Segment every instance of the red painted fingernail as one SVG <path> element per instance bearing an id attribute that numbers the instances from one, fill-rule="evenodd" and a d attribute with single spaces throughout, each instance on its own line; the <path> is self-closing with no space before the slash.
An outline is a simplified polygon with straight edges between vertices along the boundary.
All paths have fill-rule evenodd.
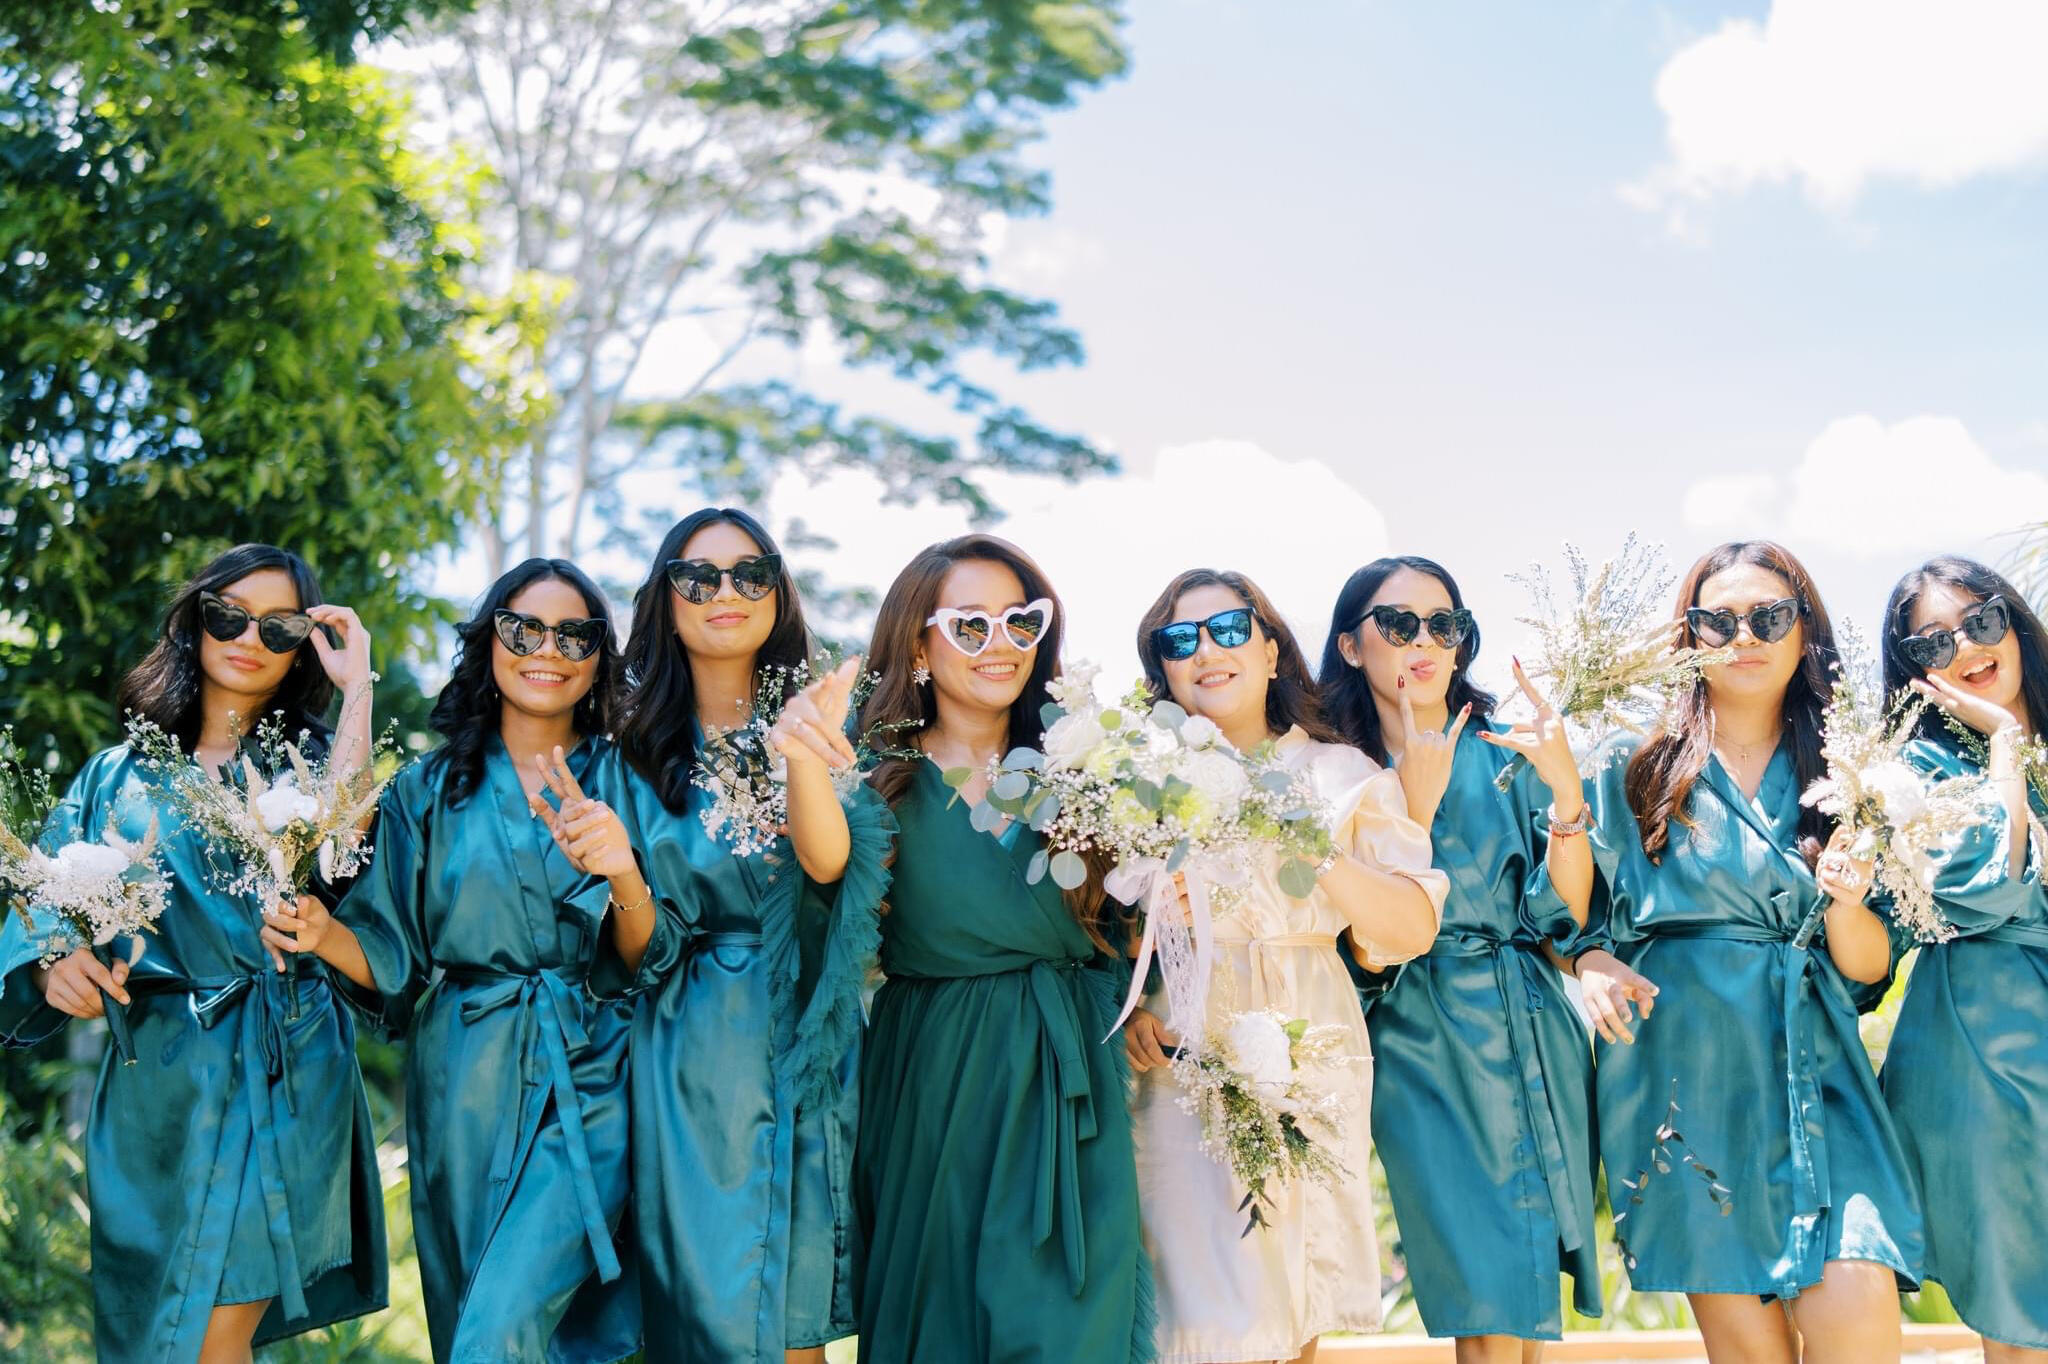
<path id="1" fill-rule="evenodd" d="M 1397 674 L 1396 684 L 1398 689 L 1405 689 L 1405 677 Z"/>

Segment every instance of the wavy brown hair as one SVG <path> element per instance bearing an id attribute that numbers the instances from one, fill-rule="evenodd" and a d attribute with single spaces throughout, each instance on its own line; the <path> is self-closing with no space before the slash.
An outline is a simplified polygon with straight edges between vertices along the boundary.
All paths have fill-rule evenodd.
<path id="1" fill-rule="evenodd" d="M 1007 567 L 1019 577 L 1025 601 L 1045 598 L 1053 603 L 1052 618 L 1031 657 L 1031 668 L 1022 690 L 1010 709 L 1006 748 L 1040 745 L 1044 730 L 1043 710 L 1052 702 L 1048 684 L 1059 675 L 1065 610 L 1045 573 L 1020 547 L 993 535 L 973 533 L 931 545 L 914 557 L 892 582 L 880 605 L 865 665 L 880 678 L 859 711 L 858 732 L 889 735 L 891 744 L 914 743 L 938 713 L 933 684 L 913 678 L 918 645 L 952 568 L 964 562 L 989 562 Z M 1112 951 L 1103 933 L 1103 869 L 1092 865 L 1087 883 L 1063 894 L 1068 909 L 1097 945 Z M 925 758 L 884 760 L 870 776 L 869 781 L 891 806 L 899 802 Z"/>
<path id="2" fill-rule="evenodd" d="M 1684 618 L 1686 609 L 1698 605 L 1703 582 L 1726 569 L 1746 563 L 1783 577 L 1799 604 L 1804 649 L 1783 701 L 1781 742 L 1790 748 L 1800 792 L 1825 775 L 1826 765 L 1821 753 L 1823 709 L 1831 693 L 1833 672 L 1839 658 L 1831 622 L 1809 573 L 1789 551 L 1772 541 L 1729 542 L 1709 551 L 1695 563 L 1680 586 L 1676 609 L 1682 646 L 1699 646 Z M 1669 846 L 1671 822 L 1688 827 L 1687 802 L 1713 751 L 1713 719 L 1704 677 L 1676 700 L 1673 714 L 1655 730 L 1630 759 L 1625 776 L 1625 793 L 1638 823 L 1644 852 L 1655 862 Z M 1834 821 L 1814 807 L 1801 807 L 1798 852 L 1813 866 L 1831 833 Z"/>
<path id="3" fill-rule="evenodd" d="M 1347 741 L 1325 718 L 1317 686 L 1296 636 L 1264 592 L 1243 573 L 1202 568 L 1188 570 L 1175 577 L 1142 616 L 1138 625 L 1136 645 L 1149 690 L 1157 698 L 1169 698 L 1170 692 L 1155 631 L 1174 621 L 1177 603 L 1184 594 L 1203 587 L 1219 587 L 1234 594 L 1252 613 L 1255 627 L 1253 642 L 1269 637 L 1277 646 L 1276 675 L 1268 684 L 1265 703 L 1266 724 L 1271 732 L 1282 735 L 1298 724 L 1311 739 L 1340 745 Z"/>

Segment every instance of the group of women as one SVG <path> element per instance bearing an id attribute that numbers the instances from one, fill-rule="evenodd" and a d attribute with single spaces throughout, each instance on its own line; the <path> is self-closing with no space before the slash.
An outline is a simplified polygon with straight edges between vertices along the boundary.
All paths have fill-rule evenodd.
<path id="1" fill-rule="evenodd" d="M 705 509 L 667 534 L 622 639 L 596 586 L 570 562 L 531 559 L 493 583 L 466 624 L 432 723 L 446 741 L 383 793 L 364 874 L 285 905 L 255 905 L 210 889 L 207 850 L 125 745 L 95 756 L 68 792 L 51 838 L 160 827 L 172 901 L 156 933 L 40 967 L 35 934 L 8 926 L 0 1036 L 23 1045 L 111 1005 L 127 1012 L 136 1061 L 102 1068 L 87 1131 L 97 1344 L 105 1360 L 245 1361 L 254 1346 L 381 1306 L 387 1278 L 377 1164 L 352 1043 L 358 1024 L 405 1037 L 413 1224 L 436 1361 L 817 1361 L 826 1342 L 858 1332 L 862 1361 L 1311 1361 L 1322 1332 L 1376 1328 L 1381 1298 L 1368 1157 L 1380 1152 L 1422 1321 L 1468 1361 L 1534 1359 L 1560 1333 L 1564 1274 L 1578 1312 L 1600 1311 L 1595 1170 L 1604 1162 L 1635 1289 L 1686 1292 L 1716 1361 L 1896 1361 L 1900 1288 L 1938 1279 L 1997 1361 L 2048 1360 L 2048 1165 L 2048 913 L 2035 726 L 2048 720 L 2048 637 L 2018 592 L 1981 564 L 1937 558 L 1900 581 L 1882 625 L 1886 685 L 1932 701 L 1907 756 L 1926 775 L 1982 774 L 1998 804 L 1945 863 L 1933 893 L 1959 937 L 1921 949 L 1881 1079 L 1857 1036 L 1907 947 L 1829 820 L 1799 796 L 1822 773 L 1821 716 L 1837 654 L 1828 614 L 1805 569 L 1773 543 L 1724 544 L 1691 567 L 1676 602 L 1685 642 L 1730 650 L 1650 733 L 1577 760 L 1557 714 L 1515 665 L 1528 718 L 1508 724 L 1470 677 L 1481 634 L 1450 573 L 1426 558 L 1378 559 L 1344 583 L 1317 669 L 1260 588 L 1240 573 L 1196 570 L 1171 580 L 1136 629 L 1149 689 L 1306 775 L 1331 817 L 1332 848 L 1303 899 L 1261 867 L 1216 921 L 1211 1010 L 1267 1008 L 1347 1033 L 1335 1178 L 1275 1187 L 1257 1229 L 1179 1095 L 1157 982 L 1115 1038 L 1135 931 L 1094 870 L 1074 890 L 1027 874 L 1040 836 L 1020 822 L 988 830 L 941 775 L 1039 744 L 1059 670 L 1065 607 L 1021 549 L 979 534 L 928 547 L 889 586 L 866 657 L 821 676 L 783 706 L 768 739 L 785 764 L 787 825 L 766 848 L 736 848 L 706 820 L 705 740 L 751 715 L 764 673 L 803 664 L 812 645 L 795 582 L 767 530 L 743 510 Z M 236 756 L 249 716 L 279 714 L 347 767 L 369 754 L 370 641 L 293 553 L 247 545 L 218 557 L 181 591 L 121 699 L 211 768 Z M 891 736 L 863 780 L 848 780 L 859 735 Z M 285 957 L 321 963 L 282 986 Z"/>

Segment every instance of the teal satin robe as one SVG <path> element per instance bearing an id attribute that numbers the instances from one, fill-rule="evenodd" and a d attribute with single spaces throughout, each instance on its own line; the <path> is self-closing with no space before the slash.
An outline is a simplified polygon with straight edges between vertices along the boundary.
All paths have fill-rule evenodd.
<path id="1" fill-rule="evenodd" d="M 2048 1350 L 2048 1240 L 2041 1233 L 2048 1206 L 2048 1161 L 2042 1154 L 2048 1131 L 2048 886 L 2044 886 L 2038 845 L 2016 875 L 2006 857 L 2008 820 L 2002 810 L 1974 830 L 1946 861 L 1933 887 L 1939 909 L 1959 934 L 1952 942 L 1921 946 L 1893 1032 L 1881 1079 L 1908 1163 L 1918 1178 L 1929 1217 L 1926 1277 L 1941 1282 L 1963 1320 L 1988 1339 Z M 1944 778 L 1979 770 L 1967 759 L 1938 744 L 1916 739 L 1905 755 L 1921 771 Z M 2034 816 L 2048 819 L 2048 804 L 2031 794 Z"/>
<path id="2" fill-rule="evenodd" d="M 1546 872 L 1549 793 L 1525 764 L 1505 794 L 1493 784 L 1507 757 L 1468 729 L 1458 742 L 1449 786 L 1432 824 L 1433 864 L 1451 879 L 1440 932 L 1429 953 L 1402 965 L 1390 989 L 1369 1003 L 1367 1018 L 1374 1060 L 1372 1135 L 1387 1174 L 1404 1259 L 1425 1328 L 1433 1336 L 1505 1335 L 1556 1340 L 1562 1332 L 1559 1270 L 1573 1275 L 1575 1308 L 1589 1317 L 1601 1314 L 1601 1287 L 1593 1215 L 1596 1160 L 1592 1137 L 1592 1058 L 1589 1037 L 1541 946 L 1549 940 L 1570 951 L 1580 932 Z"/>
<path id="3" fill-rule="evenodd" d="M 209 889 L 209 849 L 180 819 L 163 789 L 123 744 L 89 760 L 57 810 L 45 844 L 99 836 L 111 815 L 123 837 L 139 840 L 157 818 L 161 859 L 171 877 L 166 909 L 126 984 L 136 1062 L 102 1061 L 86 1132 L 96 1350 L 106 1364 L 196 1361 L 213 1306 L 273 1298 L 254 1339 L 257 1346 L 385 1306 L 387 1299 L 383 1206 L 364 1088 L 355 1060 L 353 1025 L 316 962 L 301 967 L 298 1017 L 289 1019 L 283 982 L 260 943 L 260 906 Z M 0 1042 L 23 1046 L 42 1041 L 69 1020 L 46 1004 L 29 976 L 43 940 L 9 913 L 0 934 Z M 109 949 L 119 959 L 131 942 L 120 936 Z"/>
<path id="4" fill-rule="evenodd" d="M 1858 1004 L 1875 1005 L 1876 992 L 1844 980 L 1819 936 L 1805 949 L 1792 941 L 1820 897 L 1812 873 L 1796 850 L 1799 788 L 1790 755 L 1783 747 L 1771 759 L 1753 802 L 1714 759 L 1702 774 L 1658 864 L 1646 858 L 1624 788 L 1626 764 L 1638 741 L 1625 735 L 1595 755 L 1593 844 L 1609 901 L 1603 918 L 1616 955 L 1661 987 L 1653 1016 L 1638 1025 L 1634 1045 L 1596 1041 L 1596 1109 L 1610 1198 L 1630 1212 L 1622 1234 L 1638 1262 L 1630 1277 L 1636 1291 L 1724 1292 L 1787 1298 L 1819 1282 L 1829 1259 L 1860 1259 L 1888 1265 L 1909 1288 L 1921 1273 L 1925 1241 L 1919 1200 L 1857 1029 Z M 1675 1092 L 1678 1132 L 1731 1193 L 1733 1211 L 1722 1217 L 1702 1179 L 1672 1151 L 1670 1174 L 1656 1173 L 1651 1152 Z M 1650 1168 L 1642 1203 L 1629 1208 L 1622 1181 Z"/>
<path id="5" fill-rule="evenodd" d="M 629 771 L 621 812 L 657 895 L 663 923 L 637 974 L 647 993 L 637 1006 L 632 1039 L 633 1197 L 648 1364 L 780 1364 L 784 1350 L 821 1345 L 854 1331 L 856 1267 L 850 1171 L 859 1109 L 857 1081 L 862 989 L 874 964 L 894 821 L 877 795 L 862 786 L 846 805 L 851 848 L 841 881 L 824 887 L 805 878 L 786 839 L 744 859 L 706 832 L 701 816 L 711 797 L 694 786 L 681 813 L 666 809 L 652 783 Z"/>
<path id="6" fill-rule="evenodd" d="M 448 803 L 445 766 L 432 755 L 400 772 L 382 797 L 372 862 L 334 913 L 357 934 L 375 980 L 373 992 L 343 982 L 345 994 L 384 1033 L 407 1036 L 407 1130 L 415 1237 L 434 1358 L 442 1363 L 607 1364 L 631 1354 L 640 1343 L 636 1287 L 615 1241 L 629 1192 L 627 1067 L 630 1003 L 594 1000 L 585 986 L 610 898 L 607 881 L 574 871 L 529 807 L 511 757 L 493 737 L 482 783 L 461 806 Z M 610 741 L 590 736 L 567 759 L 586 793 L 617 806 L 620 768 Z"/>
<path id="7" fill-rule="evenodd" d="M 859 1315 L 862 1364 L 1145 1362 L 1154 1356 L 1155 1315 L 1149 1262 L 1143 1251 L 1123 1040 L 1110 1031 L 1129 971 L 1097 948 L 1072 918 L 1051 878 L 1027 885 L 1024 872 L 1039 839 L 1017 824 L 1000 839 L 975 831 L 934 764 L 924 761 L 895 808 L 900 833 L 881 953 L 888 979 L 877 995 L 862 1063 L 862 1117 L 855 1171 L 857 1209 L 867 1249 Z"/>

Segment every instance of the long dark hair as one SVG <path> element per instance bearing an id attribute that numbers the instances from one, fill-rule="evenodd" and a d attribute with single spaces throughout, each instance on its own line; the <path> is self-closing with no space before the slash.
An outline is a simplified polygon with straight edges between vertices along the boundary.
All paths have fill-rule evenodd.
<path id="1" fill-rule="evenodd" d="M 1234 594 L 1252 612 L 1257 629 L 1276 644 L 1275 676 L 1269 683 L 1264 704 L 1267 729 L 1279 735 L 1298 725 L 1314 740 L 1341 744 L 1345 739 L 1326 721 L 1305 656 L 1295 634 L 1264 592 L 1243 573 L 1197 568 L 1178 574 L 1143 614 L 1137 627 L 1137 650 L 1149 689 L 1156 699 L 1170 696 L 1163 660 L 1153 632 L 1173 621 L 1177 602 L 1186 593 L 1204 587 L 1219 587 Z"/>
<path id="2" fill-rule="evenodd" d="M 1926 674 L 1903 655 L 1898 644 L 1911 633 L 1911 617 L 1917 602 L 1931 586 L 1948 586 L 1980 602 L 1994 595 L 2003 598 L 2018 645 L 2022 674 L 2021 695 L 2030 725 L 2038 731 L 2048 720 L 2048 632 L 2023 595 L 2007 578 L 1980 562 L 1962 556 L 1946 555 L 1933 558 L 1905 575 L 1894 588 L 1887 603 L 1881 645 L 1883 676 L 1888 700 L 1899 700 L 1910 682 Z M 1918 722 L 1917 735 L 1959 752 L 1959 740 L 1936 706 L 1929 705 Z"/>
<path id="3" fill-rule="evenodd" d="M 214 557 L 178 590 L 165 613 L 158 642 L 138 665 L 126 674 L 118 693 L 118 709 L 152 723 L 174 738 L 187 755 L 195 750 L 202 728 L 200 646 L 202 593 L 218 593 L 255 571 L 280 570 L 290 576 L 302 610 L 324 603 L 317 580 L 308 563 L 295 553 L 271 545 L 241 544 Z M 335 692 L 309 641 L 298 649 L 279 687 L 266 703 L 268 713 L 281 715 L 288 736 L 308 731 L 323 741 L 331 732 L 324 719 Z M 242 717 L 251 732 L 259 717 Z"/>
<path id="4" fill-rule="evenodd" d="M 665 536 L 634 599 L 635 609 L 625 655 L 626 692 L 616 738 L 623 756 L 654 785 L 666 808 L 680 812 L 687 802 L 695 760 L 696 705 L 693 676 L 685 648 L 676 633 L 672 591 L 665 568 L 703 527 L 720 523 L 730 524 L 752 538 L 761 554 L 780 554 L 779 546 L 758 519 L 742 509 L 706 507 L 678 521 Z M 755 678 L 765 666 L 794 669 L 807 662 L 810 641 L 795 580 L 785 558 L 776 591 L 776 613 L 771 631 L 755 658 Z"/>
<path id="5" fill-rule="evenodd" d="M 1455 610 L 1465 606 L 1460 588 L 1446 569 L 1429 558 L 1405 555 L 1381 557 L 1359 568 L 1347 579 L 1336 601 L 1318 672 L 1323 707 L 1332 726 L 1348 741 L 1384 767 L 1390 762 L 1375 701 L 1363 669 L 1344 660 L 1339 639 L 1360 629 L 1375 595 L 1388 578 L 1404 568 L 1434 578 L 1443 586 Z M 1481 629 L 1476 622 L 1454 654 L 1452 675 L 1446 694 L 1446 706 L 1454 713 L 1470 704 L 1473 722 L 1483 728 L 1497 702 L 1493 695 L 1474 684 L 1469 672 L 1481 646 Z"/>
<path id="6" fill-rule="evenodd" d="M 1762 568 L 1786 580 L 1799 603 L 1804 649 L 1783 701 L 1781 742 L 1790 747 L 1799 791 L 1804 791 L 1827 772 L 1821 752 L 1823 714 L 1839 658 L 1831 622 L 1808 571 L 1788 550 L 1773 542 L 1763 540 L 1724 543 L 1698 559 L 1680 586 L 1676 610 L 1682 646 L 1700 645 L 1684 621 L 1685 610 L 1698 604 L 1702 584 L 1709 578 L 1740 563 Z M 1645 853 L 1655 862 L 1669 846 L 1669 823 L 1688 825 L 1687 800 L 1713 753 L 1713 721 L 1704 677 L 1678 699 L 1671 717 L 1657 728 L 1628 761 L 1624 792 L 1638 822 Z M 1812 866 L 1831 833 L 1834 820 L 1814 807 L 1801 806 L 1798 851 Z"/>
<path id="7" fill-rule="evenodd" d="M 449 680 L 438 695 L 428 723 L 447 740 L 428 760 L 446 765 L 448 804 L 461 805 L 482 784 L 489 744 L 500 730 L 503 697 L 493 678 L 494 614 L 536 581 L 565 582 L 584 598 L 588 616 L 611 620 L 604 594 L 584 572 L 566 559 L 530 557 L 500 576 L 480 598 L 470 619 L 457 627 L 458 646 Z M 622 675 L 614 629 L 608 629 L 590 690 L 576 704 L 571 721 L 579 734 L 591 738 L 610 732 Z"/>

